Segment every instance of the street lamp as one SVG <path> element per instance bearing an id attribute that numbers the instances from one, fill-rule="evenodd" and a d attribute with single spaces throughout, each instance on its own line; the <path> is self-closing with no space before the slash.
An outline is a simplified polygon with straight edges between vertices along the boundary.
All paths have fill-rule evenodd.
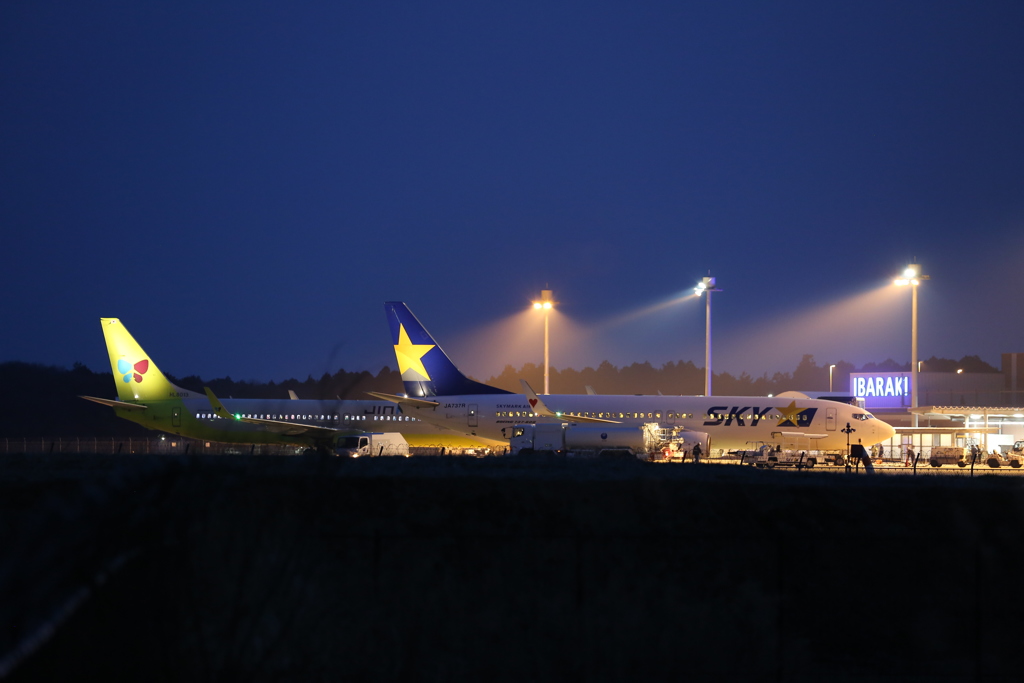
<path id="1" fill-rule="evenodd" d="M 549 314 L 555 303 L 552 297 L 552 290 L 542 289 L 540 300 L 533 302 L 534 310 L 544 310 L 544 395 L 549 394 Z"/>
<path id="2" fill-rule="evenodd" d="M 831 364 L 829 367 L 829 389 L 830 395 L 833 391 L 833 371 L 837 364 Z"/>
<path id="3" fill-rule="evenodd" d="M 921 281 L 930 279 L 930 276 L 921 274 L 919 265 L 915 263 L 907 266 L 902 275 L 894 280 L 894 284 L 898 286 L 910 286 L 912 291 L 912 347 L 911 370 L 911 408 L 918 408 L 918 374 L 919 370 L 918 355 L 918 286 Z M 918 427 L 919 418 L 916 412 L 912 412 L 912 427 Z"/>
<path id="4" fill-rule="evenodd" d="M 711 292 L 723 291 L 716 287 L 716 278 L 708 276 L 703 278 L 699 284 L 695 287 L 695 293 L 699 296 L 706 293 L 706 339 L 705 362 L 706 375 L 705 380 L 705 396 L 712 395 L 711 329 Z"/>

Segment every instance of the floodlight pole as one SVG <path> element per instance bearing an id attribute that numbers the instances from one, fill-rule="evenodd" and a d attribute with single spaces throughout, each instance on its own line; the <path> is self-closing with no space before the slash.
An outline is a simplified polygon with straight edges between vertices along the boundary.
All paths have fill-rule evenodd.
<path id="1" fill-rule="evenodd" d="M 918 392 L 918 285 L 914 284 L 911 288 L 912 290 L 912 347 L 911 370 L 911 381 L 912 425 L 915 428 L 919 426 L 919 415 L 912 410 L 917 408 L 919 399 Z"/>
<path id="2" fill-rule="evenodd" d="M 706 294 L 706 337 L 705 360 L 705 396 L 712 396 L 712 344 L 711 321 L 711 292 L 722 291 L 716 287 L 716 278 L 709 276 L 702 278 L 700 283 L 696 286 L 695 291 L 696 295 Z"/>
<path id="3" fill-rule="evenodd" d="M 893 281 L 896 286 L 910 285 L 912 292 L 912 330 L 911 387 L 911 404 L 912 426 L 917 428 L 919 424 L 919 416 L 914 410 L 919 406 L 918 377 L 918 288 L 921 281 L 930 279 L 930 276 L 921 274 L 919 265 L 915 263 L 908 266 L 900 277 Z"/>
<path id="4" fill-rule="evenodd" d="M 550 309 L 545 309 L 544 312 L 544 394 L 547 395 L 550 393 L 549 388 L 549 315 Z"/>
<path id="5" fill-rule="evenodd" d="M 836 366 L 834 363 L 829 366 L 829 394 L 833 393 L 833 371 Z"/>
<path id="6" fill-rule="evenodd" d="M 710 288 L 706 293 L 706 338 L 705 361 L 706 374 L 705 381 L 705 396 L 712 396 L 712 381 L 713 377 L 712 370 L 712 341 L 711 318 L 711 297 L 712 291 Z"/>

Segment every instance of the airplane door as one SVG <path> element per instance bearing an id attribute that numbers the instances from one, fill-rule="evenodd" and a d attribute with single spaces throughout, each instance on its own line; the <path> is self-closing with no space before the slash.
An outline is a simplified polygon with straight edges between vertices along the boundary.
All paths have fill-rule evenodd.
<path id="1" fill-rule="evenodd" d="M 478 427 L 478 404 L 468 404 L 467 407 L 468 427 Z"/>
<path id="2" fill-rule="evenodd" d="M 826 408 L 826 431 L 835 431 L 836 427 L 837 409 L 835 408 Z"/>
<path id="3" fill-rule="evenodd" d="M 181 407 L 174 407 L 172 410 L 172 426 L 177 427 L 181 427 Z"/>

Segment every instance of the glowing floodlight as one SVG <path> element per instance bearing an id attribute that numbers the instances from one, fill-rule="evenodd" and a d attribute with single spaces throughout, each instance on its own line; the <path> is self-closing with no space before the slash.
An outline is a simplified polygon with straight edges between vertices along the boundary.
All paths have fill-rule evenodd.
<path id="1" fill-rule="evenodd" d="M 553 301 L 552 290 L 548 289 L 541 290 L 541 297 L 539 301 L 532 302 L 534 310 L 544 310 L 544 394 L 549 394 L 549 313 L 556 302 Z"/>

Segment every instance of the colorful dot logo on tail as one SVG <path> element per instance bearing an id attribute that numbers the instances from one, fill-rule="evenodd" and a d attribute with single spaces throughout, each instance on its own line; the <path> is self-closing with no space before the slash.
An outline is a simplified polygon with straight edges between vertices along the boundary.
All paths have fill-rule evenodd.
<path id="1" fill-rule="evenodd" d="M 141 383 L 143 379 L 143 375 L 147 372 L 149 365 L 148 359 L 144 359 L 132 365 L 120 358 L 117 363 L 118 372 L 123 374 L 122 381 L 129 384 L 133 378 L 136 383 Z"/>

